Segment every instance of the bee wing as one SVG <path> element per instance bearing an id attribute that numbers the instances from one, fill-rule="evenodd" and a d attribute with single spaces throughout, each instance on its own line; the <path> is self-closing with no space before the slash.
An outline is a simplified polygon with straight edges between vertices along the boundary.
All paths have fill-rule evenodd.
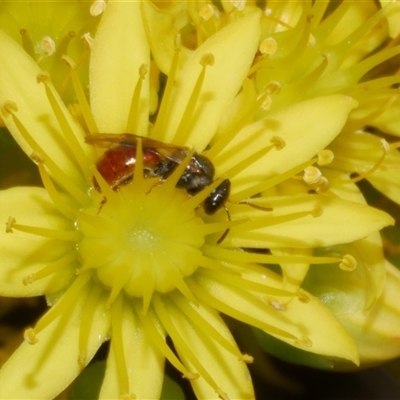
<path id="1" fill-rule="evenodd" d="M 114 145 L 118 144 L 136 147 L 139 138 L 142 139 L 142 144 L 143 148 L 176 163 L 180 163 L 188 153 L 188 148 L 162 142 L 132 134 L 126 133 L 124 134 L 94 134 L 86 136 L 85 139 L 86 143 L 93 145 L 97 147 L 108 148 Z"/>

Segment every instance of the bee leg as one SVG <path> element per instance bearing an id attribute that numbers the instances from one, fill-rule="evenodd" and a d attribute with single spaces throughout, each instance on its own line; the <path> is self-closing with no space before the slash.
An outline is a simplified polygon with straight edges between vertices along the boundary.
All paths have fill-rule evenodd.
<path id="1" fill-rule="evenodd" d="M 227 228 L 219 239 L 218 238 L 217 244 L 223 243 L 221 242 L 226 238 L 230 231 L 230 228 L 228 228 L 228 230 Z M 229 221 L 231 221 L 231 217 L 228 208 L 225 206 L 223 207 L 227 215 Z"/>

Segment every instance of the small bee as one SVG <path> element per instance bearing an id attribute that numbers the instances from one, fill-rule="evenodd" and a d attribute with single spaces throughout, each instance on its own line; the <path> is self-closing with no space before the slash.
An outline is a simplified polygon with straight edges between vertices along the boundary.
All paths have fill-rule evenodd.
<path id="1" fill-rule="evenodd" d="M 187 155 L 190 150 L 186 147 L 178 146 L 131 134 L 94 134 L 86 137 L 86 142 L 94 146 L 108 148 L 96 163 L 96 168 L 112 189 L 118 190 L 120 186 L 127 184 L 132 181 L 135 170 L 137 144 L 138 138 L 142 138 L 143 168 L 145 178 L 159 177 L 161 181 L 166 180 Z M 202 154 L 194 153 L 176 186 L 186 190 L 188 194 L 193 195 L 199 192 L 211 184 L 214 179 L 215 169 L 211 161 Z M 229 197 L 231 184 L 229 179 L 225 179 L 210 194 L 203 203 L 205 213 L 211 215 L 223 207 L 228 212 L 224 206 Z M 98 184 L 94 179 L 94 187 L 100 192 Z"/>

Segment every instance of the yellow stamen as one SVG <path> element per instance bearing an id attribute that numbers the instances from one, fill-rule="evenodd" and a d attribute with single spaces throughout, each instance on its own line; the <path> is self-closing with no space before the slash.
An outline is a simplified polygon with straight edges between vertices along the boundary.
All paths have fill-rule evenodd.
<path id="1" fill-rule="evenodd" d="M 292 177 L 312 164 L 318 160 L 316 159 L 311 159 L 300 164 L 284 172 L 285 173 L 278 174 L 273 177 L 248 188 L 232 195 L 230 199 L 234 202 L 239 202 L 244 199 L 247 199 L 253 196 L 269 189 L 283 182 L 287 179 Z"/>
<path id="2" fill-rule="evenodd" d="M 193 122 L 193 118 L 195 109 L 198 103 L 198 100 L 200 96 L 202 87 L 205 79 L 207 67 L 212 66 L 214 62 L 214 56 L 211 54 L 205 54 L 200 61 L 201 66 L 203 67 L 201 72 L 196 82 L 186 107 L 179 125 L 176 131 L 173 141 L 175 143 L 184 143 L 187 135 L 190 130 L 190 126 Z"/>
<path id="3" fill-rule="evenodd" d="M 97 125 L 93 117 L 90 106 L 88 102 L 83 89 L 79 78 L 75 70 L 76 66 L 68 57 L 64 56 L 63 59 L 70 67 L 70 74 L 72 78 L 75 93 L 84 119 L 90 134 L 99 132 Z"/>
<path id="4" fill-rule="evenodd" d="M 31 39 L 29 34 L 26 29 L 21 29 L 20 32 L 22 41 L 22 45 L 25 51 L 34 59 L 36 58 L 36 56 L 33 43 Z"/>
<path id="5" fill-rule="evenodd" d="M 14 229 L 23 232 L 33 234 L 35 235 L 52 239 L 70 242 L 76 242 L 82 238 L 82 234 L 78 231 L 74 230 L 68 231 L 37 227 L 25 225 L 17 224 L 15 218 L 9 217 L 7 224 L 6 233 L 12 233 Z"/>
<path id="6" fill-rule="evenodd" d="M 165 342 L 165 335 L 161 333 L 158 327 L 163 326 L 162 325 L 156 316 L 152 307 L 150 307 L 145 317 L 141 312 L 139 304 L 137 302 L 133 302 L 133 305 L 137 314 L 141 321 L 146 335 L 148 335 L 160 351 L 170 362 L 170 363 L 188 379 L 195 379 L 199 377 L 197 373 L 190 372 L 187 370 Z"/>
<path id="7" fill-rule="evenodd" d="M 120 392 L 121 394 L 125 395 L 130 393 L 130 388 L 127 367 L 125 356 L 123 340 L 122 326 L 124 319 L 124 297 L 119 295 L 112 307 L 111 312 L 112 335 L 112 339 L 111 344 L 113 348 L 117 367 L 117 373 Z"/>
<path id="8" fill-rule="evenodd" d="M 31 274 L 24 277 L 22 281 L 24 285 L 30 284 L 38 280 L 48 276 L 59 271 L 69 267 L 73 262 L 77 260 L 77 254 L 74 250 L 73 252 L 68 253 L 57 260 L 47 265 L 43 268 Z"/>
<path id="9" fill-rule="evenodd" d="M 270 264 L 283 264 L 287 263 L 296 264 L 329 264 L 342 262 L 342 259 L 337 257 L 291 256 L 285 255 L 286 256 L 255 253 L 248 252 L 240 250 L 230 250 L 217 246 L 205 245 L 203 248 L 203 254 L 212 257 L 220 259 L 222 261 L 227 261 L 251 263 Z"/>
<path id="10" fill-rule="evenodd" d="M 169 117 L 169 113 L 172 106 L 172 99 L 173 89 L 177 74 L 180 56 L 180 36 L 178 36 L 176 42 L 175 53 L 172 61 L 168 78 L 163 97 L 158 114 L 156 122 L 153 129 L 151 133 L 153 138 L 159 140 L 163 139 L 163 133 L 168 122 Z"/>
<path id="11" fill-rule="evenodd" d="M 169 309 L 167 310 L 163 301 L 158 293 L 156 293 L 153 298 L 153 305 L 155 310 L 163 325 L 166 329 L 174 344 L 178 352 L 181 351 L 190 362 L 197 370 L 200 374 L 202 378 L 206 380 L 208 384 L 216 390 L 218 389 L 218 386 L 214 380 L 204 367 L 197 356 L 193 352 L 186 342 L 182 337 L 170 317 Z"/>
<path id="12" fill-rule="evenodd" d="M 78 277 L 69 287 L 58 302 L 43 315 L 34 328 L 34 332 L 38 334 L 56 319 L 61 316 L 67 315 L 70 310 L 74 307 L 70 306 L 75 302 L 77 298 L 80 298 L 83 289 L 92 277 L 92 273 L 87 273 Z"/>
<path id="13" fill-rule="evenodd" d="M 66 189 L 69 194 L 78 202 L 83 206 L 87 206 L 90 200 L 88 196 L 83 192 L 79 188 L 58 166 L 53 160 L 33 138 L 28 131 L 15 114 L 18 109 L 15 103 L 8 101 L 0 108 L 3 114 L 10 115 L 14 123 L 27 143 L 33 150 L 35 152 L 39 154 L 46 160 L 46 164 L 52 175 L 59 184 Z"/>
<path id="14" fill-rule="evenodd" d="M 189 303 L 181 296 L 174 292 L 170 297 L 174 303 L 185 316 L 187 318 L 207 337 L 210 337 L 214 341 L 218 343 L 228 351 L 239 359 L 249 363 L 253 362 L 253 357 L 241 354 L 237 348 L 227 341 L 225 337 L 218 331 L 203 317 L 198 309 L 198 307 L 194 307 Z"/>
<path id="15" fill-rule="evenodd" d="M 87 349 L 92 326 L 95 316 L 94 310 L 96 310 L 100 301 L 103 292 L 103 288 L 100 285 L 94 284 L 91 289 L 88 298 L 85 303 L 82 313 L 80 321 L 79 338 L 79 350 L 78 363 L 82 369 L 86 366 L 88 362 Z"/>
<path id="16" fill-rule="evenodd" d="M 37 153 L 32 153 L 31 158 L 32 160 L 36 161 L 43 184 L 45 188 L 50 196 L 53 203 L 58 210 L 65 216 L 70 219 L 75 219 L 77 214 L 76 211 L 66 204 L 55 187 L 52 180 L 46 170 L 44 166 L 44 160 L 42 156 Z"/>
<path id="17" fill-rule="evenodd" d="M 141 93 L 143 82 L 145 78 L 148 71 L 148 65 L 142 64 L 139 69 L 139 78 L 136 85 L 132 98 L 131 103 L 127 125 L 126 132 L 133 132 L 139 134 L 143 134 L 143 132 L 139 132 L 139 116 L 142 114 L 141 109 Z"/>
<path id="18" fill-rule="evenodd" d="M 90 181 L 91 175 L 88 167 L 87 158 L 83 151 L 83 149 L 77 138 L 73 128 L 68 121 L 67 112 L 60 107 L 60 102 L 53 86 L 49 84 L 49 78 L 46 74 L 40 73 L 37 78 L 38 82 L 42 82 L 44 85 L 46 95 L 61 129 L 64 135 L 65 151 L 69 148 L 72 155 L 72 159 L 76 160 L 80 168 L 86 177 L 88 182 Z"/>
<path id="19" fill-rule="evenodd" d="M 257 327 L 270 333 L 277 336 L 288 339 L 298 339 L 294 335 L 288 332 L 282 330 L 250 316 L 240 311 L 236 308 L 230 306 L 214 297 L 204 290 L 201 286 L 197 284 L 195 280 L 189 278 L 188 283 L 192 290 L 199 299 L 203 301 L 210 306 L 221 312 L 247 324 Z M 261 308 L 265 307 L 265 304 L 258 299 L 254 297 L 253 299 L 254 303 L 260 303 Z"/>

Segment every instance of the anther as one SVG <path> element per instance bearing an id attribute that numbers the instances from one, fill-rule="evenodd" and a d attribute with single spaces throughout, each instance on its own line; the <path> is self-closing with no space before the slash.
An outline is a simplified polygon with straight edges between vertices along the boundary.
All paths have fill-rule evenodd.
<path id="1" fill-rule="evenodd" d="M 97 0 L 91 5 L 90 10 L 90 15 L 95 16 L 97 16 L 101 14 L 105 11 L 107 5 L 105 1 L 103 0 Z"/>
<path id="2" fill-rule="evenodd" d="M 305 183 L 309 185 L 318 183 L 320 180 L 322 176 L 322 175 L 321 171 L 317 168 L 313 166 L 308 166 L 304 171 L 303 179 Z"/>
<path id="3" fill-rule="evenodd" d="M 306 304 L 310 302 L 310 298 L 308 294 L 305 292 L 301 290 L 299 290 L 297 294 L 297 297 L 298 301 L 304 304 Z"/>
<path id="4" fill-rule="evenodd" d="M 276 149 L 277 150 L 281 150 L 286 146 L 286 142 L 280 137 L 278 136 L 274 136 L 270 139 L 270 143 L 274 145 Z"/>
<path id="5" fill-rule="evenodd" d="M 174 48 L 175 52 L 179 52 L 181 49 L 181 35 L 179 34 L 177 34 L 174 41 Z"/>
<path id="6" fill-rule="evenodd" d="M 41 40 L 40 44 L 40 48 L 49 56 L 51 56 L 56 50 L 56 46 L 54 41 L 50 36 L 46 36 Z"/>
<path id="7" fill-rule="evenodd" d="M 88 47 L 90 49 L 92 48 L 94 43 L 94 39 L 91 36 L 89 32 L 87 32 L 81 36 L 81 38 Z"/>
<path id="8" fill-rule="evenodd" d="M 286 310 L 286 306 L 279 302 L 280 301 L 275 300 L 271 300 L 270 299 L 269 304 L 274 310 L 279 311 L 284 311 Z"/>
<path id="9" fill-rule="evenodd" d="M 22 279 L 22 283 L 26 286 L 29 284 L 31 284 L 35 282 L 36 280 L 36 275 L 34 274 L 30 274 L 28 275 Z"/>
<path id="10" fill-rule="evenodd" d="M 32 152 L 30 156 L 31 160 L 39 164 L 39 163 L 43 164 L 44 162 L 44 158 L 42 154 L 38 152 L 34 151 L 35 152 Z"/>
<path id="11" fill-rule="evenodd" d="M 320 166 L 324 166 L 328 165 L 332 162 L 334 158 L 334 154 L 331 150 L 325 149 L 322 150 L 318 152 L 318 159 L 317 164 Z"/>
<path id="12" fill-rule="evenodd" d="M 214 56 L 213 54 L 209 53 L 203 55 L 200 61 L 200 63 L 203 67 L 212 66 L 213 66 L 215 61 Z"/>
<path id="13" fill-rule="evenodd" d="M 310 214 L 315 218 L 319 217 L 323 214 L 323 210 L 324 210 L 322 205 L 318 203 L 314 206 L 312 213 Z"/>
<path id="14" fill-rule="evenodd" d="M 272 104 L 272 100 L 270 96 L 271 95 L 266 95 L 261 105 L 261 108 L 265 111 L 269 111 L 269 108 L 270 110 Z"/>
<path id="15" fill-rule="evenodd" d="M 268 94 L 278 94 L 281 90 L 281 84 L 277 81 L 270 81 L 267 85 L 265 89 Z"/>
<path id="16" fill-rule="evenodd" d="M 246 354 L 242 354 L 242 356 L 241 360 L 245 362 L 247 364 L 252 364 L 254 361 L 254 357 L 250 355 Z"/>
<path id="17" fill-rule="evenodd" d="M 195 373 L 193 372 L 187 371 L 182 377 L 189 380 L 194 380 L 199 378 L 201 376 L 197 373 Z"/>
<path id="18" fill-rule="evenodd" d="M 139 69 L 140 80 L 141 79 L 143 80 L 148 72 L 148 68 L 147 64 L 142 64 Z"/>
<path id="19" fill-rule="evenodd" d="M 24 340 L 28 343 L 32 345 L 36 344 L 38 341 L 38 339 L 35 332 L 33 328 L 27 328 L 24 332 Z"/>
<path id="20" fill-rule="evenodd" d="M 199 15 L 204 21 L 208 21 L 209 19 L 215 15 L 215 10 L 212 4 L 205 4 L 199 11 Z"/>
<path id="21" fill-rule="evenodd" d="M 9 217 L 6 223 L 6 233 L 13 233 L 13 227 L 16 223 L 16 219 L 13 217 L 9 216 Z"/>
<path id="22" fill-rule="evenodd" d="M 18 111 L 18 108 L 16 103 L 10 100 L 8 100 L 4 102 L 1 107 L 1 112 L 4 117 L 6 117 Z"/>
<path id="23" fill-rule="evenodd" d="M 65 55 L 64 54 L 61 58 L 68 66 L 74 69 L 76 68 L 76 64 L 69 56 Z"/>
<path id="24" fill-rule="evenodd" d="M 381 145 L 381 146 L 384 152 L 387 154 L 390 152 L 390 147 L 389 143 L 384 139 L 382 138 L 380 139 Z"/>
<path id="25" fill-rule="evenodd" d="M 50 75 L 46 72 L 40 72 L 37 76 L 36 81 L 37 79 L 37 83 L 41 83 L 50 82 Z"/>
<path id="26" fill-rule="evenodd" d="M 309 35 L 308 45 L 311 46 L 315 46 L 316 42 L 316 39 L 314 35 L 312 34 Z"/>
<path id="27" fill-rule="evenodd" d="M 295 344 L 300 347 L 307 349 L 310 349 L 312 347 L 312 343 L 311 339 L 307 337 L 303 337 L 295 340 Z"/>
<path id="28" fill-rule="evenodd" d="M 230 4 L 239 11 L 241 11 L 245 8 L 246 4 L 246 0 L 230 0 Z"/>
<path id="29" fill-rule="evenodd" d="M 340 269 L 341 269 L 345 271 L 353 271 L 357 266 L 357 262 L 355 258 L 351 255 L 350 254 L 346 254 L 343 258 L 341 263 L 339 265 Z"/>
<path id="30" fill-rule="evenodd" d="M 270 37 L 263 40 L 260 45 L 259 48 L 260 53 L 264 55 L 271 56 L 275 54 L 278 48 L 278 45 L 275 39 L 271 37 Z"/>
<path id="31" fill-rule="evenodd" d="M 329 190 L 330 186 L 330 182 L 329 181 L 326 177 L 322 176 L 317 185 L 315 189 L 316 193 L 320 194 L 325 193 Z"/>

